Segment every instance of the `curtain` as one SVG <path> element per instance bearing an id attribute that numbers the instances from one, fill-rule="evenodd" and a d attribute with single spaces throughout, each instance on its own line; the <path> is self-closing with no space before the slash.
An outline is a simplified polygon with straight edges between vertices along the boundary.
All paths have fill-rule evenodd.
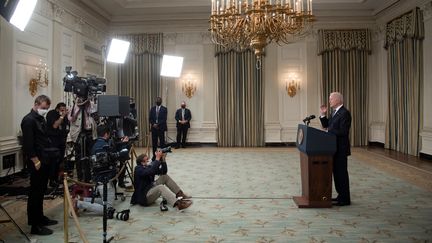
<path id="1" fill-rule="evenodd" d="M 229 147 L 239 146 L 246 147 L 265 146 L 264 135 L 264 89 L 262 68 L 256 69 L 257 60 L 252 50 L 241 51 L 225 50 L 221 46 L 216 46 L 217 69 L 218 79 L 217 91 L 218 103 L 217 113 L 218 127 L 218 146 Z"/>
<path id="2" fill-rule="evenodd" d="M 413 155 L 418 155 L 421 145 L 419 131 L 422 126 L 422 122 L 423 106 L 422 108 L 423 67 L 422 52 L 423 54 L 422 42 L 424 35 L 423 17 L 421 10 L 417 8 L 394 19 L 387 24 L 386 29 L 386 40 L 385 47 L 387 51 L 388 65 L 387 63 L 388 81 L 388 114 L 386 124 L 386 138 L 385 147 L 394 150 Z"/>
<path id="3" fill-rule="evenodd" d="M 342 93 L 344 97 L 344 105 L 351 112 L 352 118 L 350 133 L 350 142 L 352 146 L 362 146 L 368 144 L 368 57 L 371 51 L 370 44 L 370 33 L 366 28 L 359 30 L 319 30 L 319 41 L 318 45 L 319 53 L 322 57 L 322 104 L 328 104 L 328 100 L 329 94 L 336 91 Z"/>
<path id="4" fill-rule="evenodd" d="M 143 34 L 116 36 L 120 39 L 130 41 L 130 51 L 125 63 L 118 66 L 118 85 L 119 95 L 133 97 L 135 102 L 137 111 L 137 118 L 139 126 L 139 132 L 140 140 L 137 146 L 147 146 L 147 135 L 149 131 L 148 114 L 151 106 L 156 97 L 161 95 L 161 79 L 160 74 L 163 50 L 163 34 Z"/>

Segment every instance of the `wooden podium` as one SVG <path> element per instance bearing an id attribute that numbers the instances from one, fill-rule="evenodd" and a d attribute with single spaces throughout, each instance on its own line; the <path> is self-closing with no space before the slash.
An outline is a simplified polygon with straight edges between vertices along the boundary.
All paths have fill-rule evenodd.
<path id="1" fill-rule="evenodd" d="M 294 196 L 293 199 L 299 208 L 328 208 L 332 207 L 332 203 L 331 199 L 332 193 L 332 174 L 333 156 L 336 151 L 336 136 L 332 134 L 301 124 L 298 125 L 297 139 L 296 143 L 300 153 L 300 159 L 302 190 L 302 196 Z"/>

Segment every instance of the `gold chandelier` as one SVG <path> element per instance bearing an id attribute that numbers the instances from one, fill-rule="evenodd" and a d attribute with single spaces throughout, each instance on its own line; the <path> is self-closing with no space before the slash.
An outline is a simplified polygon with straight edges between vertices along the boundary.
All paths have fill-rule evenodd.
<path id="1" fill-rule="evenodd" d="M 216 0 L 212 0 L 212 7 L 210 19 L 210 29 L 212 42 L 223 46 L 227 48 L 235 48 L 244 49 L 250 47 L 254 50 L 258 62 L 264 53 L 264 47 L 271 42 L 275 42 L 279 44 L 283 43 L 287 44 L 293 41 L 295 37 L 301 36 L 307 33 L 314 19 L 312 12 L 312 0 Z"/>

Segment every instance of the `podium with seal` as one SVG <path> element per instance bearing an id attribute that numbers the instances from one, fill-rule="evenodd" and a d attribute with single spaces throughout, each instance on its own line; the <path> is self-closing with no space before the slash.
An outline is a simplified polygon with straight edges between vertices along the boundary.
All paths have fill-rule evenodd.
<path id="1" fill-rule="evenodd" d="M 332 176 L 333 156 L 336 151 L 336 136 L 332 134 L 300 123 L 298 126 L 296 145 L 300 152 L 300 159 L 302 192 L 302 196 L 294 196 L 293 199 L 299 208 L 328 208 L 332 207 L 332 203 L 331 199 L 332 193 Z"/>

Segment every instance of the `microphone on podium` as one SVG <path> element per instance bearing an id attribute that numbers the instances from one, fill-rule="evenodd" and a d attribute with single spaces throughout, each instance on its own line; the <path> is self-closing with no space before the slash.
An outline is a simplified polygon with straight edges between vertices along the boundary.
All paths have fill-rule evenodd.
<path id="1" fill-rule="evenodd" d="M 313 119 L 317 117 L 315 115 L 311 115 L 303 119 L 303 122 L 308 124 L 311 122 L 309 121 Z"/>

